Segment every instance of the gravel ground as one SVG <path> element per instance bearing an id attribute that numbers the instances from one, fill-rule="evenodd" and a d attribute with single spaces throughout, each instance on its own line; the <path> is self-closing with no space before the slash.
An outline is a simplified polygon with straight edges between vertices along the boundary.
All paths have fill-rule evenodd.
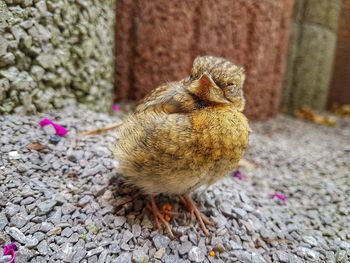
<path id="1" fill-rule="evenodd" d="M 187 214 L 174 217 L 171 223 L 177 239 L 171 241 L 165 233 L 153 231 L 149 210 L 145 206 L 145 199 L 138 191 L 125 186 L 115 175 L 117 162 L 112 159 L 110 148 L 114 140 L 112 133 L 95 137 L 77 137 L 75 133 L 89 128 L 103 126 L 119 118 L 88 111 L 82 108 L 69 108 L 59 112 L 52 112 L 46 115 L 69 129 L 71 133 L 56 144 L 50 128 L 38 128 L 39 117 L 0 116 L 0 245 L 14 240 L 18 247 L 16 263 L 25 262 L 201 262 L 347 262 L 350 258 L 350 182 L 349 178 L 350 164 L 350 120 L 340 120 L 335 128 L 331 128 L 308 123 L 281 115 L 265 123 L 252 123 L 253 132 L 246 158 L 256 165 L 242 169 L 244 176 L 243 181 L 229 176 L 204 191 L 197 191 L 194 197 L 202 211 L 216 223 L 216 227 L 209 227 L 211 236 L 205 238 L 197 225 L 189 226 Z M 164 202 L 172 202 L 175 211 L 185 211 L 178 199 L 161 196 L 158 199 L 160 207 Z M 270 195 L 277 192 L 285 194 L 288 198 L 285 202 L 272 199 Z M 46 146 L 40 150 L 27 149 L 29 148 Z M 208 255 L 213 250 L 216 256 Z"/>

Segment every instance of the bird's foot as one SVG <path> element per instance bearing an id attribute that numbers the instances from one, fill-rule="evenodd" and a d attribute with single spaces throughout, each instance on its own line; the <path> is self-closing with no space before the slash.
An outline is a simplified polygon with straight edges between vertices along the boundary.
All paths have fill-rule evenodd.
<path id="1" fill-rule="evenodd" d="M 180 196 L 181 201 L 184 203 L 190 213 L 191 217 L 191 221 L 193 221 L 194 217 L 195 216 L 199 222 L 200 225 L 203 231 L 206 236 L 209 236 L 209 232 L 207 228 L 206 229 L 206 225 L 213 225 L 213 223 L 203 214 L 199 211 L 192 199 L 189 195 L 185 194 L 185 195 Z"/>
<path id="2" fill-rule="evenodd" d="M 154 195 L 150 195 L 150 206 L 154 219 L 154 223 L 156 227 L 158 230 L 161 229 L 161 225 L 162 223 L 165 227 L 170 236 L 173 238 L 175 237 L 168 222 L 164 219 L 164 217 L 159 210 L 156 203 Z M 170 211 L 169 212 L 170 214 Z"/>

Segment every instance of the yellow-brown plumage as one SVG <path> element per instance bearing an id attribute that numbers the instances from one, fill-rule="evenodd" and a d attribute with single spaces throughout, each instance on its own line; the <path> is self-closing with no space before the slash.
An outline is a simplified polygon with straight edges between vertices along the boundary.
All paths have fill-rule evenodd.
<path id="1" fill-rule="evenodd" d="M 191 76 L 183 80 L 163 85 L 156 89 L 142 101 L 134 113 L 126 119 L 119 132 L 119 138 L 115 145 L 114 154 L 120 165 L 120 173 L 126 181 L 138 187 L 148 194 L 157 194 L 161 193 L 174 194 L 187 194 L 202 185 L 209 185 L 226 175 L 237 167 L 248 141 L 249 126 L 246 118 L 243 114 L 244 100 L 242 90 L 244 79 L 243 69 L 221 58 L 209 57 L 200 57 L 195 60 Z"/>

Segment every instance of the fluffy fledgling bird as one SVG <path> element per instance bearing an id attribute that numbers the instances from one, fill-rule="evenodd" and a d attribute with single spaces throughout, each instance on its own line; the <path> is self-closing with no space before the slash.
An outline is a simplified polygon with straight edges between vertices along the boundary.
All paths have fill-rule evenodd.
<path id="1" fill-rule="evenodd" d="M 162 193 L 179 195 L 191 213 L 195 215 L 206 235 L 208 231 L 205 225 L 209 223 L 205 216 L 200 213 L 191 198 L 191 192 L 202 185 L 210 185 L 226 175 L 237 167 L 248 141 L 249 128 L 247 119 L 242 112 L 244 108 L 243 85 L 245 77 L 243 69 L 222 58 L 207 56 L 195 58 L 190 76 L 180 81 L 164 84 L 157 88 L 140 103 L 135 112 L 124 121 L 119 131 L 119 138 L 114 147 L 114 156 L 119 162 L 120 175 L 129 183 L 137 187 L 150 196 L 150 202 L 156 225 L 160 226 L 159 219 L 167 228 L 171 236 L 172 234 L 170 226 L 164 219 L 158 209 L 155 200 L 156 195 Z"/>

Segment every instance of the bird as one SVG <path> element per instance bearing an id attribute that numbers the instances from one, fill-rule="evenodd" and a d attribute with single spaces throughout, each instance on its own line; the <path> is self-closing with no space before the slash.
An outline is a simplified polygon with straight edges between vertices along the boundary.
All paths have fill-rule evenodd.
<path id="1" fill-rule="evenodd" d="M 118 131 L 118 138 L 113 147 L 114 158 L 119 162 L 118 172 L 125 182 L 138 188 L 149 197 L 149 206 L 153 215 L 155 226 L 159 229 L 162 223 L 166 228 L 170 236 L 174 237 L 170 225 L 163 217 L 156 203 L 156 196 L 160 194 L 178 195 L 193 217 L 197 219 L 205 235 L 210 235 L 206 225 L 211 224 L 210 220 L 199 211 L 191 195 L 198 187 L 211 185 L 237 168 L 239 160 L 241 159 L 248 144 L 249 130 L 248 120 L 243 112 L 245 103 L 243 88 L 245 77 L 244 69 L 223 58 L 212 56 L 200 56 L 194 60 L 190 75 L 182 80 L 166 83 L 156 88 L 140 102 L 135 111 L 124 120 Z"/>

